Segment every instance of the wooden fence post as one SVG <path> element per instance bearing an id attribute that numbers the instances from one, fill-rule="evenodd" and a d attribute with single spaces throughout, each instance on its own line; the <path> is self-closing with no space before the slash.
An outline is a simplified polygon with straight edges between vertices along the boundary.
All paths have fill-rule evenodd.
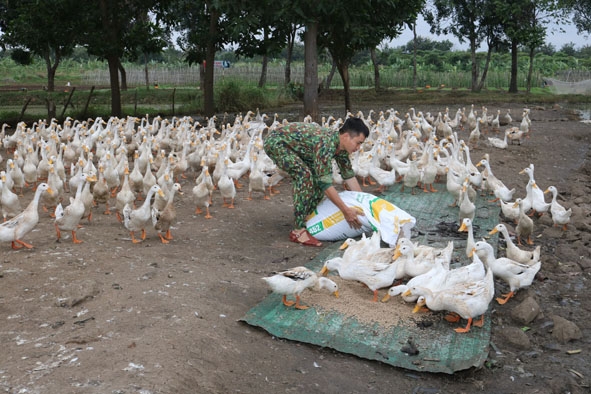
<path id="1" fill-rule="evenodd" d="M 22 122 L 21 121 L 27 108 L 29 104 L 32 99 L 31 95 L 30 97 L 27 98 L 27 100 L 24 105 L 22 109 L 19 117 L 18 122 Z"/>
<path id="2" fill-rule="evenodd" d="M 89 95 L 87 100 L 81 117 L 82 119 L 86 118 L 86 115 L 87 111 L 92 95 L 95 88 L 94 84 L 91 88 Z"/>
<path id="3" fill-rule="evenodd" d="M 172 101 L 172 116 L 175 116 L 175 98 L 176 88 L 177 87 L 173 88 Z"/>
<path id="4" fill-rule="evenodd" d="M 48 117 L 46 118 L 51 119 L 56 118 L 56 105 L 54 100 L 52 99 L 54 98 L 45 98 L 48 113 Z"/>
<path id="5" fill-rule="evenodd" d="M 66 109 L 67 109 L 68 105 L 70 105 L 71 101 L 71 99 L 76 88 L 74 87 L 72 87 L 72 89 L 65 104 L 60 117 L 60 121 L 63 121 Z"/>

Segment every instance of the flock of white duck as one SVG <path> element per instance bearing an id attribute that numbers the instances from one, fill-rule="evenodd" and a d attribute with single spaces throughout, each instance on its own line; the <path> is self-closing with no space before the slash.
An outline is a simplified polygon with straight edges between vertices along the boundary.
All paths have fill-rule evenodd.
<path id="1" fill-rule="evenodd" d="M 154 227 L 163 244 L 172 240 L 171 227 L 176 221 L 175 193 L 181 194 L 183 181 L 192 173 L 198 175 L 192 193 L 196 214 L 206 211 L 206 218 L 212 218 L 209 210 L 214 191 L 219 191 L 226 207 L 233 208 L 239 180 L 248 174 L 249 200 L 254 192 L 261 193 L 265 198 L 274 193 L 272 186 L 282 178 L 273 168 L 273 164 L 262 149 L 262 133 L 268 126 L 264 123 L 268 116 L 249 111 L 244 117 L 238 116 L 233 123 L 217 128 L 215 116 L 204 127 L 189 117 L 166 119 L 159 118 L 111 118 L 105 121 L 101 118 L 80 122 L 68 118 L 60 125 L 56 120 L 36 122 L 29 127 L 22 121 L 11 134 L 8 124 L 3 125 L 0 137 L 6 158 L 0 154 L 0 163 L 6 161 L 6 170 L 1 171 L 0 203 L 4 221 L 0 226 L 0 241 L 11 242 L 12 248 L 33 247 L 22 239 L 39 223 L 39 206 L 49 213 L 55 225 L 58 241 L 62 231 L 71 232 L 73 243 L 83 242 L 75 235 L 82 219 L 90 221 L 96 206 L 104 203 L 106 215 L 115 207 L 117 219 L 128 229 L 133 242 L 138 243 L 146 238 L 146 229 Z M 23 211 L 21 201 L 27 192 L 34 195 Z M 66 205 L 66 193 L 70 193 L 69 201 Z M 275 118 L 274 128 L 280 123 Z"/>
<path id="2" fill-rule="evenodd" d="M 70 231 L 73 243 L 81 243 L 76 234 L 82 219 L 90 220 L 98 204 L 104 204 L 107 215 L 114 206 L 117 218 L 129 232 L 133 243 L 146 239 L 146 230 L 153 227 L 163 244 L 173 239 L 171 229 L 176 220 L 175 195 L 182 193 L 182 185 L 192 173 L 195 178 L 192 195 L 196 216 L 205 211 L 205 218 L 211 218 L 210 208 L 214 193 L 219 193 L 226 208 L 234 208 L 237 187 L 248 181 L 248 200 L 257 192 L 267 199 L 276 192 L 272 189 L 283 177 L 263 150 L 264 132 L 285 123 L 275 118 L 267 125 L 268 115 L 251 111 L 218 128 L 215 116 L 202 125 L 190 118 L 116 118 L 81 121 L 41 121 L 30 126 L 20 122 L 11 134 L 3 125 L 0 137 L 6 159 L 0 155 L 0 163 L 6 161 L 6 170 L 1 172 L 0 202 L 4 221 L 0 226 L 0 242 L 11 242 L 12 248 L 33 247 L 22 239 L 39 223 L 39 204 L 54 222 L 58 241 L 62 231 Z M 552 185 L 542 192 L 535 180 L 533 164 L 521 171 L 529 176 L 525 197 L 513 199 L 514 192 L 493 174 L 488 154 L 474 166 L 469 153 L 483 141 L 496 148 L 508 147 L 491 137 L 486 140 L 480 133 L 495 133 L 506 124 L 505 141 L 521 141 L 530 135 L 529 110 L 524 110 L 520 127 L 511 127 L 510 112 L 489 117 L 484 106 L 479 117 L 472 106 L 468 114 L 460 108 L 452 118 L 448 110 L 435 116 L 412 109 L 401 118 L 393 109 L 382 112 L 373 120 L 373 111 L 366 117 L 359 113 L 369 126 L 370 134 L 362 148 L 352 156 L 354 170 L 362 182 L 379 183 L 379 192 L 399 181 L 414 194 L 418 186 L 425 192 L 435 192 L 434 183 L 444 177 L 447 191 L 453 195 L 459 214 L 460 229 L 468 232 L 467 255 L 474 260 L 466 267 L 449 269 L 453 244 L 439 250 L 401 239 L 396 248 L 380 248 L 379 234 L 345 242 L 347 248 L 342 256 L 326 262 L 322 271 L 337 271 L 343 278 L 366 283 L 377 301 L 378 289 L 391 286 L 395 281 L 412 278 L 406 284 L 392 287 L 388 292 L 433 310 L 448 310 L 467 320 L 467 326 L 457 331 L 468 331 L 473 318 L 483 315 L 494 294 L 493 275 L 509 283 L 510 292 L 498 300 L 504 304 L 519 288 L 529 285 L 541 265 L 539 247 L 531 252 L 520 248 L 522 240 L 532 243 L 533 221 L 527 212 L 550 213 L 555 224 L 566 228 L 571 212 L 557 203 L 557 190 Z M 516 222 L 517 247 L 513 242 L 506 226 L 501 224 L 491 231 L 503 234 L 507 244 L 506 257 L 495 258 L 493 249 L 484 241 L 474 242 L 471 225 L 475 215 L 474 200 L 479 192 L 492 194 L 500 203 L 505 217 Z M 273 290 L 284 295 L 283 304 L 303 309 L 298 296 L 308 287 L 324 288 L 338 294 L 336 283 L 302 266 L 265 279 Z M 322 120 L 322 125 L 337 130 L 344 120 L 331 117 Z M 21 209 L 21 200 L 26 192 L 33 195 L 27 207 Z M 342 183 L 337 170 L 333 174 L 335 183 Z M 544 193 L 552 193 L 552 202 L 545 202 Z M 296 295 L 295 303 L 286 299 L 286 295 Z M 467 135 L 467 143 L 458 137 L 459 132 Z M 70 193 L 69 204 L 64 204 L 66 193 Z"/>
<path id="3" fill-rule="evenodd" d="M 498 110 L 495 117 L 487 117 L 485 107 L 477 118 L 473 105 L 468 115 L 461 108 L 452 120 L 447 111 L 433 119 L 428 113 L 416 112 L 413 108 L 402 119 L 394 109 L 379 114 L 378 121 L 373 121 L 370 114 L 366 120 L 371 132 L 363 147 L 353 155 L 352 160 L 357 175 L 365 182 L 378 183 L 380 191 L 396 182 L 402 182 L 401 190 L 420 187 L 425 192 L 436 192 L 433 183 L 445 176 L 446 191 L 453 195 L 458 211 L 459 230 L 468 232 L 465 253 L 471 262 L 458 268 L 450 268 L 454 247 L 452 242 L 441 248 L 423 245 L 401 237 L 395 248 L 382 248 L 379 232 L 356 239 L 348 239 L 340 249 L 345 249 L 341 256 L 327 260 L 319 273 L 300 267 L 282 272 L 265 279 L 274 291 L 283 294 L 283 302 L 289 306 L 294 302 L 286 302 L 286 295 L 294 294 L 300 306 L 300 295 L 306 287 L 325 288 L 335 292 L 336 284 L 319 281 L 330 271 L 337 273 L 343 280 L 360 282 L 367 286 L 373 294 L 373 301 L 378 301 L 378 289 L 390 288 L 381 301 L 385 302 L 391 297 L 400 295 L 404 301 L 415 303 L 414 313 L 424 309 L 451 312 L 445 318 L 450 321 L 467 320 L 467 325 L 455 329 L 457 333 L 469 332 L 471 325 L 480 326 L 495 294 L 495 277 L 508 284 L 509 291 L 496 299 L 498 303 L 505 304 L 519 289 L 530 285 L 541 266 L 539 245 L 532 250 L 523 249 L 522 240 L 533 246 L 534 217 L 549 212 L 555 225 L 566 228 L 572 213 L 557 202 L 557 188 L 551 185 L 543 192 L 535 181 L 533 163 L 519 173 L 528 175 L 526 196 L 514 199 L 515 188 L 510 189 L 492 172 L 489 154 L 485 153 L 476 166 L 471 161 L 470 150 L 475 148 L 483 141 L 488 141 L 491 147 L 504 149 L 513 141 L 520 143 L 532 132 L 528 109 L 524 110 L 520 126 L 513 128 L 509 110 L 503 117 Z M 484 240 L 475 241 L 471 225 L 475 219 L 475 200 L 479 194 L 495 196 L 489 203 L 500 203 L 504 218 L 513 223 L 517 244 L 513 240 L 507 224 L 499 223 L 489 234 L 501 233 L 506 243 L 505 257 L 497 257 L 492 245 Z M 479 131 L 497 133 L 503 125 L 508 127 L 504 130 L 504 144 L 491 136 L 485 140 Z M 553 193 L 551 202 L 545 202 L 545 193 Z M 457 136 L 462 133 L 468 136 L 467 143 Z M 302 275 L 308 280 L 307 286 L 302 286 Z M 339 121 L 327 125 L 338 128 Z M 335 171 L 335 183 L 341 181 Z"/>

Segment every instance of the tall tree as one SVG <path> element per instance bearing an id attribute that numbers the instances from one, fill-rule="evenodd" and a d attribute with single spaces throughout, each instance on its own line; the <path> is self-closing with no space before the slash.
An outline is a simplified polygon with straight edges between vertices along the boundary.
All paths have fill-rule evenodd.
<path id="1" fill-rule="evenodd" d="M 292 25 L 300 25 L 304 27 L 303 35 L 304 47 L 304 114 L 309 115 L 315 120 L 319 120 L 318 89 L 318 45 L 319 23 L 321 15 L 324 11 L 324 7 L 330 7 L 328 0 L 303 0 L 299 2 L 286 2 L 282 4 L 286 13 L 292 16 Z"/>
<path id="2" fill-rule="evenodd" d="M 258 87 L 263 87 L 265 83 L 267 66 L 269 57 L 279 54 L 286 46 L 292 34 L 292 22 L 289 14 L 285 13 L 285 9 L 279 4 L 281 0 L 242 0 L 226 13 L 231 25 L 228 28 L 232 40 L 237 46 L 235 51 L 237 55 L 249 57 L 262 56 L 262 69 Z"/>
<path id="3" fill-rule="evenodd" d="M 358 51 L 377 47 L 382 40 L 394 38 L 400 34 L 406 22 L 415 20 L 423 5 L 424 1 L 378 0 L 348 0 L 345 5 L 341 3 L 325 7 L 324 12 L 321 16 L 319 28 L 319 44 L 329 50 L 343 81 L 346 111 L 351 109 L 350 89 L 349 66 L 352 58 Z"/>
<path id="4" fill-rule="evenodd" d="M 167 5 L 167 0 L 127 0 L 123 2 L 115 0 L 99 0 L 95 2 L 85 1 L 84 14 L 83 44 L 87 47 L 89 53 L 107 61 L 109 70 L 111 94 L 111 116 L 121 116 L 121 97 L 119 76 L 121 60 L 125 54 L 134 54 L 146 39 L 152 43 L 159 42 L 164 46 L 164 40 L 152 39 L 163 33 L 159 26 L 159 17 L 163 8 Z M 153 22 L 146 18 L 146 14 L 156 18 Z M 162 47 L 151 47 L 155 50 L 162 50 Z"/>
<path id="5" fill-rule="evenodd" d="M 494 1 L 498 14 L 502 16 L 502 25 L 504 32 L 511 44 L 511 72 L 509 88 L 509 93 L 518 93 L 517 81 L 518 77 L 518 50 L 520 45 L 528 48 L 530 62 L 527 80 L 527 91 L 531 90 L 531 75 L 533 71 L 533 65 L 535 50 L 543 44 L 546 33 L 546 27 L 549 22 L 558 20 L 564 22 L 564 9 L 560 7 L 558 1 L 554 0 L 496 0 Z"/>
<path id="6" fill-rule="evenodd" d="M 577 28 L 579 32 L 591 33 L 591 2 L 587 0 L 562 0 L 559 5 L 565 9 L 572 12 L 572 20 Z"/>
<path id="7" fill-rule="evenodd" d="M 451 34 L 457 38 L 461 43 L 468 41 L 471 60 L 471 90 L 477 93 L 482 85 L 478 83 L 479 71 L 479 61 L 476 50 L 487 40 L 491 43 L 499 40 L 491 34 L 497 34 L 497 30 L 490 26 L 498 22 L 490 16 L 495 14 L 495 10 L 490 8 L 492 3 L 490 0 L 432 0 L 432 6 L 427 8 L 422 12 L 425 19 L 430 25 L 432 33 L 441 34 Z M 493 47 L 489 46 L 489 52 L 493 50 Z M 490 60 L 490 52 L 486 57 Z"/>
<path id="8" fill-rule="evenodd" d="M 155 24 L 144 10 L 138 10 L 139 13 L 135 16 L 135 21 L 128 32 L 125 36 L 126 41 L 125 46 L 126 50 L 125 59 L 129 61 L 136 61 L 142 57 L 145 62 L 146 84 L 147 88 L 149 87 L 147 64 L 146 58 L 150 55 L 160 53 L 167 46 L 170 39 L 170 33 L 164 23 Z M 121 90 L 127 90 L 126 75 L 124 68 L 120 61 L 119 68 L 121 79 Z"/>
<path id="9" fill-rule="evenodd" d="M 292 58 L 296 37 L 298 30 L 302 27 L 294 23 L 290 23 L 287 38 L 287 47 L 285 71 L 284 81 L 284 85 L 287 87 L 291 81 L 291 66 Z"/>
<path id="10" fill-rule="evenodd" d="M 119 82 L 119 76 L 122 58 L 127 54 L 133 55 L 146 41 L 150 41 L 150 46 L 157 41 L 163 46 L 165 41 L 153 38 L 163 34 L 159 26 L 159 18 L 164 7 L 168 4 L 168 0 L 127 0 L 123 1 L 111 0 L 80 0 L 77 5 L 84 11 L 82 35 L 82 43 L 87 49 L 89 53 L 107 61 L 109 69 L 109 84 L 111 88 L 111 116 L 121 116 L 121 86 Z M 162 50 L 162 46 L 156 49 Z M 150 14 L 150 18 L 145 17 Z"/>
<path id="11" fill-rule="evenodd" d="M 318 21 L 311 20 L 306 23 L 304 35 L 305 50 L 304 87 L 304 114 L 309 115 L 316 121 L 319 119 L 318 91 L 318 48 L 317 44 L 318 34 Z"/>
<path id="12" fill-rule="evenodd" d="M 23 0 L 3 2 L 2 19 L 0 23 L 0 28 L 4 34 L 0 37 L 3 45 L 15 48 L 21 48 L 41 57 L 45 61 L 47 73 L 47 90 L 53 92 L 55 87 L 55 74 L 64 56 L 71 54 L 75 46 L 79 42 L 82 25 L 81 21 L 83 10 L 77 0 Z"/>
<path id="13" fill-rule="evenodd" d="M 227 17 L 236 6 L 231 0 L 175 0 L 175 6 L 171 8 L 170 20 L 174 22 L 181 35 L 177 39 L 177 43 L 186 54 L 186 60 L 191 64 L 199 64 L 203 76 L 201 87 L 203 91 L 204 116 L 211 116 L 215 113 L 214 90 L 214 75 L 215 53 L 220 50 L 227 44 L 232 43 L 232 37 L 230 29 L 231 24 Z"/>

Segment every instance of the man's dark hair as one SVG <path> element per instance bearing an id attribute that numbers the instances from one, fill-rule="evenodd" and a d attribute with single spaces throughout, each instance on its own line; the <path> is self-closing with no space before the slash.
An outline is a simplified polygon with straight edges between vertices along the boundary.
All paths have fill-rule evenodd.
<path id="1" fill-rule="evenodd" d="M 358 117 L 350 117 L 346 119 L 343 125 L 339 130 L 339 134 L 342 134 L 346 132 L 355 137 L 361 134 L 363 134 L 367 139 L 369 135 L 369 130 L 364 121 Z"/>

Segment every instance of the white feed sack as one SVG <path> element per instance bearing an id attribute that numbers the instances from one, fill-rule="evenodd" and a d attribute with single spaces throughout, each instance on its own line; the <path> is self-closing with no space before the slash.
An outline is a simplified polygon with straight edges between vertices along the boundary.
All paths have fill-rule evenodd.
<path id="1" fill-rule="evenodd" d="M 358 216 L 363 226 L 359 229 L 353 229 L 346 221 L 342 212 L 328 199 L 324 199 L 313 213 L 308 216 L 306 226 L 310 234 L 321 241 L 336 241 L 359 236 L 364 233 L 379 230 L 383 241 L 391 247 L 395 246 L 399 236 L 410 238 L 412 229 L 416 223 L 416 219 L 406 212 L 388 201 L 368 193 L 348 191 L 343 191 L 338 194 L 345 204 L 351 207 L 355 207 L 366 216 Z"/>

